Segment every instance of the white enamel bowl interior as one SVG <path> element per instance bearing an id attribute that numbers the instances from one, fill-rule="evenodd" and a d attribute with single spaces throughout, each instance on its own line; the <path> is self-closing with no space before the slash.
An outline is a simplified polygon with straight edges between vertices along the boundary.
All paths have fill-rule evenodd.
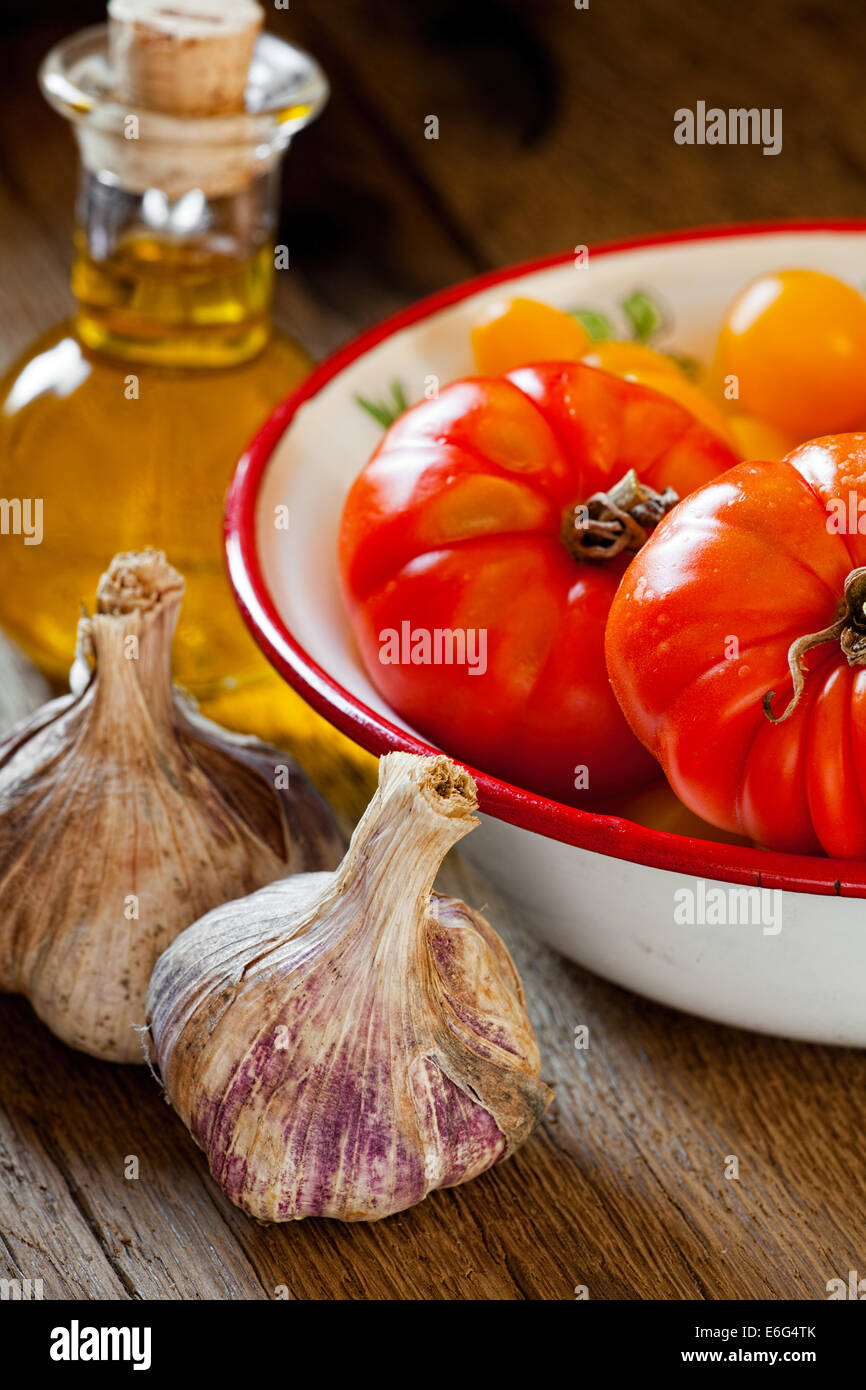
<path id="1" fill-rule="evenodd" d="M 866 232 L 789 231 L 648 246 L 597 257 L 581 269 L 569 264 L 515 276 L 393 334 L 353 362 L 303 405 L 275 449 L 258 498 L 257 543 L 263 574 L 277 609 L 291 633 L 323 669 L 359 701 L 408 728 L 375 691 L 363 670 L 341 604 L 335 570 L 335 545 L 342 503 L 350 484 L 381 437 L 381 430 L 354 401 L 355 394 L 379 399 L 395 378 L 403 382 L 410 400 L 420 399 L 431 374 L 443 383 L 472 371 L 469 334 L 485 303 L 519 292 L 567 309 L 582 305 L 606 312 L 625 333 L 619 306 L 624 294 L 645 288 L 662 304 L 670 324 L 659 343 L 708 360 L 724 307 L 751 277 L 766 270 L 800 266 L 826 270 L 860 287 L 866 282 Z M 787 891 L 780 893 L 782 931 L 767 934 L 760 925 L 678 925 L 674 918 L 675 890 L 697 884 L 678 874 L 584 850 L 487 816 L 461 848 L 520 908 L 529 928 L 575 961 L 650 998 L 722 1022 L 813 1041 L 866 1045 L 866 900 Z M 274 507 L 289 504 L 290 540 L 273 526 Z"/>

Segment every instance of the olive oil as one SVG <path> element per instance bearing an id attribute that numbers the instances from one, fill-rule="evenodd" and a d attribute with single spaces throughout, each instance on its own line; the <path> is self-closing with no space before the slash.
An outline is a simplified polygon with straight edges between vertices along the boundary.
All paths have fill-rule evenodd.
<path id="1" fill-rule="evenodd" d="M 105 261 L 94 259 L 81 230 L 75 236 L 76 254 L 70 283 L 79 306 L 76 321 L 77 334 L 87 347 L 115 358 L 172 367 L 217 368 L 233 366 L 257 356 L 272 335 L 271 324 L 275 253 L 273 245 L 258 246 L 250 256 L 221 253 L 202 241 L 160 239 L 153 235 L 124 238 Z M 295 351 L 289 368 L 290 378 L 305 372 L 309 364 L 305 354 Z"/>
<path id="2" fill-rule="evenodd" d="M 42 541 L 29 547 L 6 537 L 0 548 L 0 618 L 4 628 L 48 676 L 61 681 L 68 673 L 74 654 L 76 618 L 81 602 L 91 603 L 100 573 L 116 551 L 156 545 L 187 578 L 187 591 L 176 644 L 176 678 L 198 698 L 210 698 L 262 674 L 263 663 L 234 606 L 225 573 L 222 550 L 222 512 L 226 488 L 237 460 L 268 413 L 308 372 L 306 355 L 283 335 L 272 334 L 256 356 L 231 367 L 184 369 L 158 366 L 156 362 L 109 357 L 88 347 L 74 322 L 60 325 L 36 343 L 0 384 L 0 494 L 42 499 Z M 99 329 L 108 336 L 119 330 L 110 314 L 103 315 Z"/>
<path id="3" fill-rule="evenodd" d="M 224 149 L 201 121 L 160 117 L 159 138 L 147 144 L 147 123 L 131 146 L 112 130 L 112 109 L 93 76 L 106 43 L 97 29 L 68 40 L 48 57 L 41 73 L 45 93 L 76 125 L 82 156 L 72 277 L 76 314 L 40 338 L 0 381 L 0 497 L 41 503 L 40 543 L 9 534 L 0 538 L 0 624 L 50 678 L 64 683 L 74 656 L 77 615 L 93 598 L 98 579 L 115 552 L 155 545 L 185 575 L 187 587 L 174 649 L 176 678 L 217 719 L 290 748 L 328 792 L 347 788 L 343 804 L 363 805 L 371 761 L 317 716 L 273 673 L 246 630 L 234 603 L 223 564 L 222 523 L 225 492 L 239 457 L 274 406 L 296 387 L 311 367 L 307 353 L 270 323 L 275 270 L 279 155 L 288 143 L 285 93 L 274 98 L 279 110 L 238 116 L 236 126 L 218 126 Z M 276 85 L 284 50 L 294 82 L 299 56 L 308 63 L 305 104 L 298 128 L 319 109 L 327 89 L 315 63 L 276 40 L 268 39 L 256 72 Z"/>

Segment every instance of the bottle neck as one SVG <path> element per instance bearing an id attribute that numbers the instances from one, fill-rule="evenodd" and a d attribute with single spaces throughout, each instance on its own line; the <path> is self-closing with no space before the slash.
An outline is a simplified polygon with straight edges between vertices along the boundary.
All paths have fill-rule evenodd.
<path id="1" fill-rule="evenodd" d="M 275 167 L 250 179 L 237 191 L 211 198 L 194 186 L 180 195 L 152 187 L 138 193 L 119 186 L 116 180 L 81 168 L 71 288 L 77 300 L 76 327 L 86 347 L 123 360 L 179 368 L 217 368 L 237 365 L 257 356 L 269 338 L 275 264 L 278 185 L 278 171 Z"/>

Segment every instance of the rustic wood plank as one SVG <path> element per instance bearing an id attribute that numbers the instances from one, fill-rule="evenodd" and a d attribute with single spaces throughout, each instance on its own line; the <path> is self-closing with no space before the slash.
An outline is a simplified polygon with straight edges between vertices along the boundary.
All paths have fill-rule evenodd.
<path id="1" fill-rule="evenodd" d="M 43 1126 L 26 1114 L 5 1105 L 0 1113 L 0 1170 L 3 1194 L 0 1234 L 0 1278 L 19 1281 L 22 1295 L 36 1299 L 125 1297 L 125 1287 L 96 1238 L 67 1183 L 65 1175 L 46 1148 Z"/>
<path id="2" fill-rule="evenodd" d="M 434 197 L 488 261 L 497 265 L 603 239 L 684 225 L 763 218 L 861 215 L 866 162 L 866 107 L 861 73 L 866 11 L 843 0 L 793 7 L 784 0 L 684 6 L 676 0 L 646 0 L 638 7 L 593 3 L 580 11 L 568 0 L 529 5 L 513 0 L 444 0 L 435 6 L 396 6 L 385 0 L 348 0 L 309 7 L 331 40 L 355 56 L 354 75 L 365 101 L 374 103 L 391 130 L 397 159 L 427 181 Z M 700 99 L 709 106 L 782 108 L 784 140 L 781 155 L 766 157 L 755 147 L 678 146 L 673 142 L 674 110 Z M 424 139 L 424 122 L 429 113 L 439 116 L 439 140 Z"/>
<path id="3" fill-rule="evenodd" d="M 704 1024 L 639 1000 L 561 961 L 525 935 L 472 869 L 455 859 L 443 881 L 477 904 L 486 900 L 522 971 L 545 1062 L 545 1075 L 557 1088 L 556 1109 L 519 1155 L 467 1187 L 436 1194 L 411 1212 L 369 1227 L 307 1221 L 291 1227 L 260 1227 L 230 1207 L 207 1177 L 202 1160 L 146 1072 L 106 1066 L 65 1050 L 40 1028 L 22 1001 L 0 1000 L 0 1046 L 28 1057 L 26 1077 L 8 1069 L 0 1093 L 4 1106 L 24 1114 L 53 1154 L 125 1288 L 139 1297 L 274 1297 L 283 1286 L 292 1298 L 572 1298 L 575 1285 L 586 1284 L 592 1298 L 820 1298 L 830 1277 L 856 1267 L 866 1219 L 864 1188 L 843 1178 L 857 1172 L 864 1115 L 864 1058 L 858 1054 L 789 1044 Z M 51 1209 L 31 1219 L 29 1238 L 39 1245 L 51 1232 Z M 575 1023 L 589 1024 L 591 1047 L 577 1054 L 572 1044 Z M 122 1168 L 129 1154 L 140 1156 L 140 1178 L 127 1183 Z M 740 1181 L 724 1179 L 725 1157 L 739 1157 Z M 75 1264 L 64 1269 L 63 1288 L 77 1287 Z"/>
<path id="4" fill-rule="evenodd" d="M 0 1009 L 0 1045 L 5 1056 L 26 1058 L 26 1065 L 7 1069 L 2 1081 L 2 1108 L 28 1117 L 32 1132 L 41 1136 L 66 1180 L 72 1199 L 96 1238 L 124 1295 L 142 1298 L 261 1298 L 260 1282 L 236 1243 L 229 1239 L 208 1184 L 203 1181 L 194 1146 L 165 1103 L 157 1085 L 145 1068 L 109 1067 L 81 1054 L 74 1054 L 46 1033 L 23 1000 L 3 999 Z M 30 1210 L 30 1230 L 41 1247 L 54 1232 L 54 1213 L 39 1200 Z M 66 1271 L 66 1286 L 75 1285 L 76 1266 Z M 72 1296 L 93 1296 L 89 1286 L 82 1285 Z M 108 1285 L 98 1296 L 118 1296 Z M 61 1230 L 53 1242 L 63 1248 Z"/>
<path id="5" fill-rule="evenodd" d="M 557 1102 L 542 1131 L 563 1162 L 540 1216 L 545 1241 L 559 1229 L 572 1235 L 569 1274 L 600 1298 L 823 1298 L 828 1279 L 857 1267 L 866 1227 L 866 1187 L 859 1178 L 866 1109 L 866 1057 L 860 1052 L 791 1043 L 701 1021 L 640 999 L 575 967 L 541 947 L 493 900 L 489 916 L 500 926 L 522 974 L 549 1081 L 557 1090 Z M 457 883 L 468 902 L 483 903 L 490 887 L 463 863 Z M 577 1053 L 572 1045 L 575 1025 L 589 1026 L 590 1046 Z M 538 1144 L 531 1154 L 534 1183 L 546 1181 Z M 730 1154 L 739 1159 L 740 1180 L 725 1179 L 725 1161 Z M 567 1297 L 564 1291 L 531 1296 Z"/>
<path id="6" fill-rule="evenodd" d="M 36 669 L 16 647 L 0 635 L 0 735 L 15 723 L 24 718 L 52 695 L 48 684 Z"/>

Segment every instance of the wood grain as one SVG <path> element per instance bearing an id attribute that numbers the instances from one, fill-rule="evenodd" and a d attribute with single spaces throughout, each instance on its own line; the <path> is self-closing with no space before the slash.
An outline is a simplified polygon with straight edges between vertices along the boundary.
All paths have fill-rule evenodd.
<path id="1" fill-rule="evenodd" d="M 488 884 L 454 856 L 439 885 L 486 909 L 517 958 L 556 1103 L 542 1126 L 515 1158 L 464 1188 L 437 1193 L 417 1209 L 369 1227 L 307 1221 L 288 1228 L 258 1226 L 233 1209 L 211 1183 L 200 1156 L 146 1070 L 105 1066 L 64 1048 L 40 1026 L 23 1000 L 0 998 L 0 1278 L 43 1279 L 45 1297 L 152 1299 L 572 1299 L 579 1284 L 595 1299 L 824 1298 L 827 1280 L 866 1263 L 866 1192 L 862 1159 L 866 1112 L 866 1056 L 750 1035 L 675 1014 L 593 978 L 537 944 Z M 317 52 L 331 75 L 335 93 L 327 115 L 299 141 L 286 163 L 284 236 L 294 269 L 278 283 L 278 317 L 321 353 L 392 308 L 481 268 L 599 238 L 698 221 L 861 212 L 866 157 L 862 8 L 841 3 L 692 6 L 651 0 L 639 7 L 596 3 L 579 13 L 566 0 L 530 5 L 491 0 L 413 7 L 376 0 L 296 0 L 271 21 Z M 76 26 L 76 15 L 51 3 L 41 18 L 8 36 L 5 98 L 0 110 L 0 351 L 5 362 L 69 309 L 66 275 L 74 182 L 69 134 L 37 95 L 33 69 L 50 41 Z M 694 150 L 672 144 L 672 110 L 700 98 L 726 105 L 784 106 L 786 144 L 777 160 L 752 149 Z M 5 651 L 0 653 L 0 718 L 7 722 L 42 698 L 42 687 Z M 423 139 L 427 114 L 440 116 L 440 140 Z M 573 1047 L 578 1024 L 589 1027 L 589 1048 Z M 737 1180 L 724 1176 L 732 1155 L 740 1163 Z"/>
<path id="2" fill-rule="evenodd" d="M 862 215 L 866 158 L 866 93 L 861 79 L 866 10 L 845 0 L 793 5 L 787 0 L 685 6 L 674 0 L 645 0 L 639 5 L 593 3 L 584 11 L 563 0 L 527 5 L 518 0 L 446 1 L 435 6 L 395 6 L 388 0 L 349 0 L 314 8 L 322 28 L 365 55 L 355 66 L 356 81 L 367 99 L 379 105 L 402 164 L 415 169 L 480 256 L 495 263 L 531 257 L 602 239 L 701 223 L 802 216 Z M 782 108 L 783 146 L 778 156 L 764 156 L 760 148 L 681 146 L 674 143 L 674 112 L 701 99 L 709 106 Z M 424 139 L 425 115 L 439 117 L 439 140 Z"/>
<path id="3" fill-rule="evenodd" d="M 455 856 L 439 885 L 486 909 L 516 955 L 556 1103 L 541 1128 L 513 1159 L 467 1187 L 435 1194 L 415 1210 L 367 1227 L 308 1221 L 292 1227 L 258 1226 L 233 1209 L 208 1179 L 202 1160 L 146 1070 L 106 1066 L 68 1051 L 43 1032 L 23 1000 L 0 1000 L 0 1048 L 7 1059 L 0 1092 L 14 1147 L 13 1182 L 4 1161 L 4 1229 L 9 1233 L 0 1277 L 43 1278 L 47 1296 L 178 1298 L 402 1298 L 569 1299 L 582 1283 L 594 1299 L 823 1297 L 827 1280 L 861 1264 L 866 1197 L 860 1173 L 866 1098 L 864 1057 L 856 1053 L 788 1044 L 706 1024 L 639 1000 L 568 965 L 530 939 L 476 874 Z M 577 1023 L 589 1027 L 589 1047 L 577 1053 L 572 1042 Z M 739 1159 L 739 1180 L 724 1177 L 731 1154 Z M 138 1178 L 123 1176 L 130 1157 L 139 1159 Z"/>

